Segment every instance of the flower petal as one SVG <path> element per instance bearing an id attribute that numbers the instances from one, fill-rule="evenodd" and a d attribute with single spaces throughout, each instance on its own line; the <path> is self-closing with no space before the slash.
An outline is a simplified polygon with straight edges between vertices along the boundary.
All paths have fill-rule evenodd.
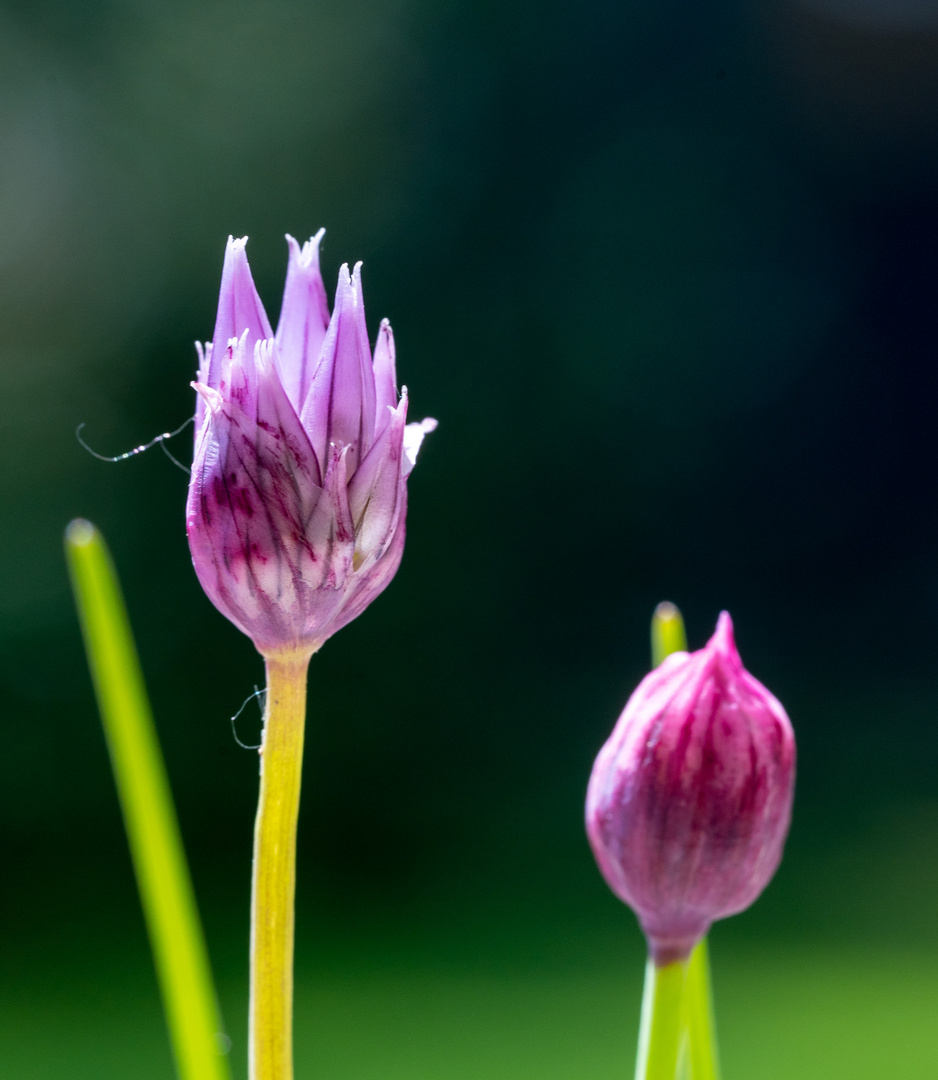
<path id="1" fill-rule="evenodd" d="M 375 386 L 361 291 L 360 262 L 350 278 L 347 264 L 340 269 L 334 310 L 323 345 L 320 359 L 300 415 L 318 453 L 323 453 L 329 444 L 349 447 L 346 463 L 348 477 L 352 476 L 373 442 L 375 409 Z"/>
<path id="2" fill-rule="evenodd" d="M 351 571 L 354 551 L 354 529 L 348 501 L 347 460 L 350 450 L 347 446 L 341 448 L 333 446 L 323 486 L 323 494 L 310 517 L 307 534 L 316 552 L 323 560 L 327 571 L 320 585 L 323 590 L 342 590 Z"/>
<path id="3" fill-rule="evenodd" d="M 229 236 L 225 255 L 212 351 L 209 358 L 207 385 L 219 390 L 225 374 L 226 361 L 232 358 L 225 352 L 232 337 L 240 340 L 244 332 L 248 332 L 245 347 L 247 357 L 253 357 L 255 341 L 273 337 L 268 319 L 255 287 L 246 256 L 247 236 L 236 240 Z"/>
<path id="4" fill-rule="evenodd" d="M 271 342 L 257 343 L 257 358 L 248 366 L 240 349 L 231 370 L 232 397 L 223 397 L 211 388 L 200 388 L 200 395 L 209 399 L 208 419 L 203 427 L 193 466 L 187 509 L 187 527 L 194 564 L 203 587 L 216 605 L 260 646 L 280 646 L 296 637 L 296 627 L 306 593 L 319 585 L 325 571 L 308 538 L 307 528 L 321 497 L 317 458 L 275 371 Z M 248 380 L 247 367 L 256 375 L 256 393 L 243 395 L 236 390 Z"/>
<path id="5" fill-rule="evenodd" d="M 396 409 L 389 410 L 390 421 L 362 462 L 351 482 L 349 490 L 349 503 L 356 534 L 355 551 L 356 570 L 365 569 L 365 563 L 382 555 L 389 541 L 397 515 L 403 483 L 401 463 L 407 406 L 407 399 L 405 394 Z"/>
<path id="6" fill-rule="evenodd" d="M 288 234 L 289 260 L 282 307 L 276 334 L 280 364 L 281 380 L 289 398 L 299 412 L 306 397 L 330 320 L 327 298 L 319 267 L 319 246 L 325 230 L 321 229 L 301 249 L 294 238 Z"/>
<path id="7" fill-rule="evenodd" d="M 399 568 L 404 550 L 407 495 L 406 485 L 402 485 L 401 497 L 398 508 L 397 519 L 389 546 L 369 571 L 362 570 L 354 576 L 354 586 L 328 628 L 327 634 L 331 635 L 358 617 L 390 583 Z"/>
<path id="8" fill-rule="evenodd" d="M 375 437 L 379 435 L 389 421 L 388 406 L 392 410 L 396 408 L 398 401 L 396 370 L 396 354 L 393 333 L 389 321 L 385 319 L 381 322 L 374 352 L 373 367 L 376 396 Z"/>

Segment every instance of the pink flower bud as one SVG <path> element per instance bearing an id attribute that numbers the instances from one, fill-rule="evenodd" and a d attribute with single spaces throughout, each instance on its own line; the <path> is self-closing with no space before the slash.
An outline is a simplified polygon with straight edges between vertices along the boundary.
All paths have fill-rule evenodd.
<path id="1" fill-rule="evenodd" d="M 696 653 L 675 652 L 644 678 L 632 695 L 593 767 L 586 800 L 586 830 L 600 870 L 613 892 L 636 912 L 655 962 L 660 965 L 687 957 L 713 921 L 744 910 L 760 895 L 778 867 L 790 822 L 795 770 L 795 738 L 784 708 L 768 690 L 744 669 L 734 642 L 731 616 L 723 611 L 708 646 Z"/>
<path id="2" fill-rule="evenodd" d="M 311 651 L 360 613 L 391 582 L 401 560 L 405 536 L 406 484 L 424 434 L 437 427 L 434 419 L 406 425 L 407 389 L 398 401 L 393 335 L 386 319 L 381 325 L 373 358 L 370 351 L 362 297 L 360 266 L 340 270 L 334 311 L 330 317 L 317 257 L 322 231 L 301 248 L 290 236 L 288 273 L 279 325 L 274 335 L 252 279 L 245 252 L 246 238 L 228 241 L 213 343 L 201 348 L 196 407 L 196 441 L 187 506 L 187 531 L 195 571 L 210 600 L 266 654 L 284 651 Z"/>

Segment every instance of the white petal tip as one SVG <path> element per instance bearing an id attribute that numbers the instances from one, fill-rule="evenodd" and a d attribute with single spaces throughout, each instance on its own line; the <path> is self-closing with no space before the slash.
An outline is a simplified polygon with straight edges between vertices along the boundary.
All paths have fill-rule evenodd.
<path id="1" fill-rule="evenodd" d="M 261 339 L 255 342 L 254 350 L 255 364 L 258 372 L 266 375 L 276 370 L 277 347 L 275 338 Z"/>
<path id="2" fill-rule="evenodd" d="M 408 475 L 416 463 L 417 456 L 425 436 L 436 429 L 439 423 L 433 418 L 427 418 L 422 421 L 410 423 L 405 426 L 403 438 L 403 450 L 405 461 L 405 475 Z"/>
<path id="3" fill-rule="evenodd" d="M 222 408 L 223 400 L 220 394 L 215 390 L 200 382 L 193 381 L 190 384 L 196 391 L 204 401 L 209 411 L 214 415 Z"/>

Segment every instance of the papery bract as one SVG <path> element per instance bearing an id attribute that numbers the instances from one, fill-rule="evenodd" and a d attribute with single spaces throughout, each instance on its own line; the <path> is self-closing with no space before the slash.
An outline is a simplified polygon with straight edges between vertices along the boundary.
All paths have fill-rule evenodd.
<path id="1" fill-rule="evenodd" d="M 597 757 L 589 783 L 586 805 L 587 833 L 600 870 L 613 892 L 635 910 L 649 943 L 651 957 L 660 965 L 686 957 L 714 920 L 745 910 L 758 896 L 778 867 L 790 821 L 794 782 L 795 746 L 791 725 L 783 707 L 767 689 L 744 669 L 735 645 L 730 617 L 723 611 L 708 646 L 696 653 L 675 652 L 644 678 L 628 702 L 611 735 Z"/>
<path id="2" fill-rule="evenodd" d="M 406 387 L 398 400 L 393 335 L 388 321 L 382 321 L 374 354 L 369 347 L 358 264 L 350 276 L 347 265 L 341 269 L 331 318 L 317 258 L 322 231 L 301 247 L 289 236 L 289 264 L 280 321 L 274 335 L 252 280 L 243 240 L 228 240 L 213 342 L 200 349 L 196 412 L 196 439 L 187 506 L 187 530 L 194 568 L 211 601 L 266 654 L 312 650 L 356 616 L 388 585 L 400 563 L 404 543 L 408 477 L 424 434 L 437 427 L 434 419 L 408 425 Z"/>

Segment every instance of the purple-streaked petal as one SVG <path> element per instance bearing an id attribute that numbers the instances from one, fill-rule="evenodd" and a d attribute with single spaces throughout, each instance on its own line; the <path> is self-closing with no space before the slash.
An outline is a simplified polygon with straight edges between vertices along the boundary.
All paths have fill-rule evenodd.
<path id="1" fill-rule="evenodd" d="M 326 574 L 319 587 L 328 590 L 342 590 L 352 567 L 354 551 L 354 528 L 348 500 L 347 461 L 350 448 L 333 446 L 323 485 L 323 495 L 317 504 L 308 524 L 307 532 L 317 552 L 322 555 L 327 566 Z"/>
<path id="2" fill-rule="evenodd" d="M 259 341 L 249 345 L 250 331 L 245 330 L 239 339 L 230 339 L 220 371 L 221 377 L 218 389 L 225 401 L 237 402 L 244 414 L 256 420 L 258 405 L 258 374 L 257 362 Z"/>
<path id="3" fill-rule="evenodd" d="M 331 444 L 349 447 L 346 463 L 348 477 L 353 476 L 358 464 L 371 447 L 374 432 L 375 388 L 362 295 L 359 262 L 350 278 L 346 264 L 340 269 L 333 314 L 322 349 L 321 357 L 301 413 L 302 420 L 318 452 Z"/>
<path id="4" fill-rule="evenodd" d="M 258 647 L 280 647 L 298 638 L 296 623 L 302 615 L 304 594 L 319 585 L 326 569 L 313 550 L 306 530 L 322 495 L 318 481 L 319 469 L 312 447 L 281 385 L 271 355 L 271 343 L 258 343 L 258 358 L 249 365 L 256 376 L 256 393 L 226 398 L 210 387 L 198 387 L 200 396 L 207 400 L 209 415 L 201 433 L 192 472 L 187 509 L 187 527 L 196 573 L 209 596 L 226 615 L 253 638 Z M 246 383 L 248 366 L 239 355 L 232 366 L 231 382 L 235 390 Z"/>
<path id="5" fill-rule="evenodd" d="M 362 568 L 366 560 L 382 555 L 396 520 L 400 496 L 403 485 L 401 462 L 407 399 L 405 394 L 396 409 L 390 410 L 390 421 L 360 465 L 350 484 L 349 503 L 356 533 L 355 554 L 356 569 Z"/>
<path id="6" fill-rule="evenodd" d="M 225 255 L 213 343 L 208 369 L 207 384 L 218 390 L 223 374 L 226 348 L 232 338 L 240 340 L 244 332 L 248 332 L 245 344 L 247 357 L 253 357 L 255 341 L 274 337 L 267 316 L 256 290 L 246 256 L 247 236 L 236 240 L 229 236 Z"/>
<path id="7" fill-rule="evenodd" d="M 376 400 L 375 437 L 379 435 L 389 421 L 389 409 L 395 409 L 398 402 L 395 344 L 391 324 L 385 319 L 381 322 L 374 352 L 373 366 Z"/>
<path id="8" fill-rule="evenodd" d="M 325 230 L 321 230 L 301 247 L 288 233 L 289 260 L 283 300 L 276 336 L 278 346 L 281 379 L 288 396 L 299 413 L 305 400 L 330 320 L 328 303 L 319 265 L 319 246 Z"/>
<path id="9" fill-rule="evenodd" d="M 223 351 L 217 386 L 209 386 L 203 375 L 210 363 L 210 355 L 206 355 L 204 364 L 200 364 L 200 377 L 198 382 L 192 384 L 197 391 L 196 420 L 196 442 L 204 422 L 206 406 L 211 407 L 216 413 L 215 401 L 222 403 L 234 400 L 238 403 L 241 411 L 256 418 L 256 400 L 257 374 L 254 358 L 248 358 L 246 350 L 249 331 L 245 330 L 240 338 L 231 338 Z"/>
<path id="10" fill-rule="evenodd" d="M 369 570 L 363 570 L 354 577 L 354 588 L 328 628 L 328 635 L 333 634 L 359 616 L 370 604 L 390 583 L 399 568 L 403 554 L 406 530 L 406 512 L 407 494 L 406 485 L 402 485 L 396 523 L 390 543 L 386 551 Z"/>
<path id="11" fill-rule="evenodd" d="M 279 438 L 285 464 L 291 469 L 296 468 L 303 477 L 311 476 L 316 487 L 322 487 L 322 473 L 319 461 L 293 404 L 289 399 L 279 377 L 279 365 L 275 338 L 256 343 L 255 349 L 255 367 L 258 381 L 257 404 L 257 425 L 271 438 Z"/>

